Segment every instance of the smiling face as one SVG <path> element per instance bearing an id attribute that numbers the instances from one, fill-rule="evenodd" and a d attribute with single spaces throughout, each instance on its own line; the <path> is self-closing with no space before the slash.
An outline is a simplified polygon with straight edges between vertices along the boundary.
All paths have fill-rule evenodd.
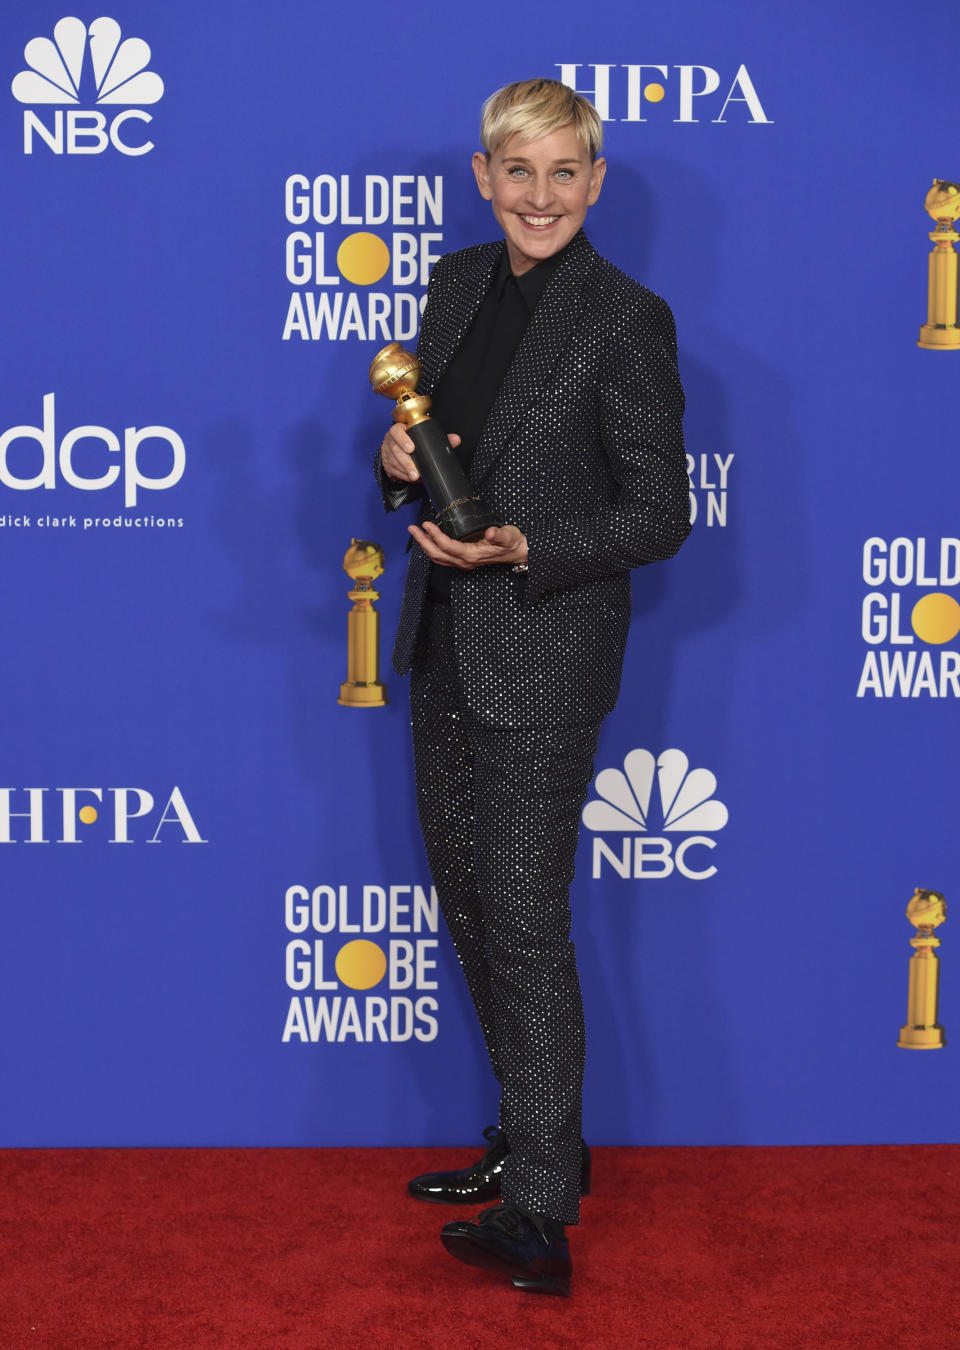
<path id="1" fill-rule="evenodd" d="M 514 135 L 488 157 L 478 152 L 473 156 L 473 168 L 482 197 L 491 201 L 496 219 L 504 231 L 511 269 L 517 276 L 561 250 L 579 231 L 589 207 L 597 201 L 605 172 L 605 159 L 593 161 L 570 124 L 533 141 Z"/>

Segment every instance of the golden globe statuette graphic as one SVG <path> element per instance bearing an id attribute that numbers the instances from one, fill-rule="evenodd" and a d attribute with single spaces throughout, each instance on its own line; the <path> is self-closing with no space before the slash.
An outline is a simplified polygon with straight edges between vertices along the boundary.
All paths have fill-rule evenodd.
<path id="1" fill-rule="evenodd" d="M 898 1046 L 902 1048 L 921 1049 L 942 1048 L 946 1042 L 944 1031 L 937 1023 L 939 960 L 932 950 L 941 944 L 933 934 L 933 929 L 945 921 L 946 915 L 946 903 L 943 895 L 939 892 L 917 888 L 908 904 L 906 912 L 908 918 L 918 931 L 911 943 L 915 950 L 909 966 L 908 1023 L 901 1028 Z"/>
<path id="2" fill-rule="evenodd" d="M 379 616 L 372 603 L 380 598 L 372 582 L 385 571 L 384 550 L 376 543 L 354 539 L 344 558 L 343 567 L 355 584 L 347 595 L 354 603 L 348 615 L 347 681 L 341 684 L 338 704 L 349 707 L 382 707 L 388 703 L 387 687 L 378 678 Z"/>
<path id="3" fill-rule="evenodd" d="M 925 208 L 938 227 L 928 236 L 935 245 L 929 256 L 928 303 L 928 321 L 921 328 L 917 346 L 931 350 L 960 350 L 960 326 L 958 322 L 958 256 L 954 246 L 960 236 L 952 227 L 960 215 L 960 185 L 945 180 L 935 179 L 925 198 Z"/>
<path id="4" fill-rule="evenodd" d="M 392 419 L 402 424 L 416 446 L 413 459 L 437 516 L 437 525 L 454 540 L 470 542 L 481 538 L 486 529 L 503 523 L 475 492 L 460 461 L 449 445 L 445 431 L 429 413 L 431 398 L 416 393 L 421 369 L 418 358 L 394 341 L 381 349 L 370 364 L 369 378 L 374 391 L 384 397 L 397 399 Z"/>

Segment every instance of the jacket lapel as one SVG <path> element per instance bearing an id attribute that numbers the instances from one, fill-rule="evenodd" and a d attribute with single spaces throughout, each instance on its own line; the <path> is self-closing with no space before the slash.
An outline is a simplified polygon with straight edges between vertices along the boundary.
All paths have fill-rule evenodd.
<path id="1" fill-rule="evenodd" d="M 480 246 L 463 275 L 452 281 L 450 295 L 442 298 L 441 321 L 429 350 L 421 354 L 422 370 L 420 391 L 429 395 L 456 353 L 475 317 L 478 309 L 489 288 L 504 247 L 502 241 Z"/>
<path id="2" fill-rule="evenodd" d="M 568 248 L 568 252 L 547 284 L 494 402 L 472 462 L 470 479 L 477 488 L 512 441 L 515 432 L 533 405 L 543 393 L 572 336 L 581 311 L 580 299 L 583 285 L 597 255 L 581 229 Z"/>

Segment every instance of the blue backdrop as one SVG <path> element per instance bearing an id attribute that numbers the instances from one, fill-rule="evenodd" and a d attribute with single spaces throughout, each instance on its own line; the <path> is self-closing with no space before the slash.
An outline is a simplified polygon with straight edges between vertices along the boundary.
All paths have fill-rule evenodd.
<path id="1" fill-rule="evenodd" d="M 951 1055 L 899 1051 L 912 931 L 902 913 L 915 885 L 954 891 L 958 655 L 955 544 L 960 469 L 950 433 L 960 356 L 915 347 L 925 308 L 931 178 L 960 178 L 960 150 L 942 93 L 954 86 L 960 18 L 891 4 L 689 4 L 641 13 L 628 4 L 487 0 L 480 23 L 432 0 L 400 18 L 392 5 L 114 4 L 110 18 L 10 0 L 0 26 L 4 358 L 0 378 L 0 555 L 4 559 L 0 834 L 0 1071 L 3 1145 L 419 1144 L 466 1141 L 495 1116 L 495 1090 L 449 944 L 438 926 L 413 808 L 405 682 L 388 675 L 391 704 L 376 711 L 341 708 L 349 582 L 340 565 L 353 536 L 380 542 L 384 670 L 402 593 L 406 519 L 384 515 L 369 469 L 390 410 L 368 390 L 367 362 L 388 337 L 410 337 L 433 258 L 498 233 L 469 170 L 482 98 L 507 81 L 546 72 L 590 91 L 607 119 L 608 180 L 586 226 L 598 250 L 670 301 L 678 322 L 695 529 L 677 559 L 634 576 L 635 615 L 622 698 L 604 728 L 572 897 L 589 1032 L 584 1131 L 593 1143 L 939 1142 L 957 1138 L 958 1093 Z M 940 1021 L 954 1030 L 958 963 L 946 923 Z"/>

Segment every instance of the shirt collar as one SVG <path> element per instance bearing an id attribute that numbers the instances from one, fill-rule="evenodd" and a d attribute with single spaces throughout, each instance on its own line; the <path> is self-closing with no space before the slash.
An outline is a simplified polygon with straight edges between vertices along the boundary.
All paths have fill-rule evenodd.
<path id="1" fill-rule="evenodd" d="M 507 248 L 503 248 L 498 268 L 493 281 L 493 290 L 498 299 L 502 297 L 506 286 L 510 284 L 515 285 L 528 309 L 532 314 L 550 278 L 566 255 L 570 246 L 569 242 L 565 247 L 520 275 L 515 277 L 510 266 Z"/>

